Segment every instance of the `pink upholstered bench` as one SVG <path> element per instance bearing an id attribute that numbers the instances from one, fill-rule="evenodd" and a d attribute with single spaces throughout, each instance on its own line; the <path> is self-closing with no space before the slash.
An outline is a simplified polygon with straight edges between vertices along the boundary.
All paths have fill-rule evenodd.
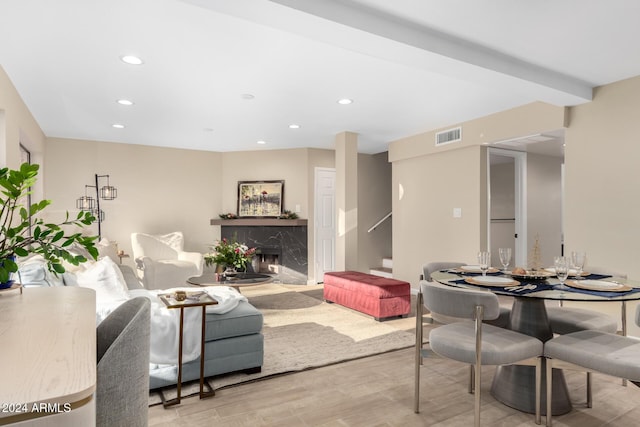
<path id="1" fill-rule="evenodd" d="M 324 301 L 333 302 L 372 316 L 378 321 L 383 318 L 401 316 L 406 317 L 410 312 L 411 307 L 410 286 L 408 282 L 373 275 L 354 271 L 346 271 L 342 272 L 332 272 L 324 274 Z"/>

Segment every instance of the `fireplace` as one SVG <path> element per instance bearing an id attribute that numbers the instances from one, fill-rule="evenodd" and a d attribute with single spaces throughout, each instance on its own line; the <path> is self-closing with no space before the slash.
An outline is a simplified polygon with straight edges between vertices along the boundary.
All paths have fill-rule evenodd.
<path id="1" fill-rule="evenodd" d="M 306 220 L 290 221 L 285 220 L 245 219 L 235 220 L 212 220 L 212 225 L 221 225 L 221 237 L 236 240 L 250 247 L 256 247 L 259 251 L 252 263 L 251 267 L 257 272 L 274 275 L 274 282 L 292 284 L 307 284 L 308 278 L 308 262 L 307 229 Z"/>
<path id="2" fill-rule="evenodd" d="M 258 247 L 257 250 L 258 254 L 254 258 L 252 264 L 253 270 L 258 273 L 265 274 L 272 274 L 276 275 L 280 273 L 281 266 L 280 263 L 281 253 L 279 248 L 269 247 Z"/>

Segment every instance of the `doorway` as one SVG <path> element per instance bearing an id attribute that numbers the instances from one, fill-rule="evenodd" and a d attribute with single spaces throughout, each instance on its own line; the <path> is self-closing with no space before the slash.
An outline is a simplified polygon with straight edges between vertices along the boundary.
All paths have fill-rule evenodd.
<path id="1" fill-rule="evenodd" d="M 322 283 L 325 272 L 335 271 L 336 226 L 335 192 L 336 174 L 336 170 L 332 168 L 322 168 L 316 167 L 314 175 L 315 198 L 314 209 L 315 220 L 314 245 L 315 252 L 314 261 L 314 269 L 315 283 Z"/>
<path id="2" fill-rule="evenodd" d="M 487 230 L 488 247 L 491 252 L 494 265 L 499 266 L 498 247 L 513 247 L 511 267 L 518 266 L 530 268 L 535 264 L 542 267 L 552 265 L 554 257 L 563 254 L 563 227 L 562 216 L 563 198 L 564 130 L 559 130 L 545 133 L 537 138 L 525 137 L 502 142 L 498 144 L 513 146 L 519 150 L 490 147 L 487 152 L 487 215 L 488 219 Z"/>
<path id="3" fill-rule="evenodd" d="M 488 228 L 488 247 L 491 253 L 491 265 L 501 266 L 498 249 L 502 247 L 512 248 L 512 256 L 509 268 L 527 265 L 527 208 L 526 203 L 527 153 L 495 148 L 489 148 L 487 157 L 488 183 L 488 215 L 489 221 Z"/>

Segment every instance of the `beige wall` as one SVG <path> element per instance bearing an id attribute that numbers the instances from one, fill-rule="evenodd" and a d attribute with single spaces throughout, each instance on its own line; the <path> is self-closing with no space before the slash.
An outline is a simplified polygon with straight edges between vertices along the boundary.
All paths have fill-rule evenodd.
<path id="1" fill-rule="evenodd" d="M 438 129 L 398 140 L 391 143 L 389 149 L 389 160 L 393 162 L 400 160 L 452 150 L 529 135 L 563 128 L 566 124 L 567 108 L 536 102 L 460 124 L 453 124 L 442 129 Z M 454 127 L 458 125 L 462 126 L 462 141 L 435 147 L 435 133 Z"/>
<path id="2" fill-rule="evenodd" d="M 620 271 L 625 271 L 632 277 L 640 278 L 640 228 L 637 223 L 640 210 L 640 169 L 638 163 L 640 159 L 640 121 L 637 116 L 640 111 L 640 76 L 596 89 L 593 102 L 571 109 L 570 125 L 566 133 L 565 162 L 566 172 L 565 215 L 566 245 L 568 251 L 579 249 L 586 251 L 590 265 L 608 266 Z"/>
<path id="3" fill-rule="evenodd" d="M 393 162 L 392 182 L 393 228 L 393 249 L 394 277 L 416 285 L 424 263 L 435 261 L 457 261 L 476 263 L 476 254 L 481 246 L 481 183 L 479 179 L 481 175 L 481 148 L 476 146 Z M 453 218 L 451 210 L 455 207 L 462 208 L 462 218 Z"/>
<path id="4" fill-rule="evenodd" d="M 46 186 L 48 195 L 54 202 L 51 214 L 59 216 L 66 210 L 76 213 L 75 200 L 84 193 L 84 184 L 93 185 L 94 174 L 110 174 L 110 183 L 118 188 L 118 199 L 111 201 L 101 201 L 101 207 L 107 216 L 101 228 L 103 236 L 118 242 L 119 248 L 131 253 L 130 234 L 135 231 L 159 234 L 176 230 L 184 231 L 186 249 L 201 252 L 207 251 L 210 244 L 220 237 L 220 226 L 211 226 L 209 220 L 224 212 L 237 212 L 237 182 L 247 180 L 284 180 L 284 208 L 292 211 L 300 204 L 300 218 L 309 218 L 309 259 L 313 260 L 313 167 L 334 167 L 333 150 L 305 149 L 220 153 L 101 142 L 50 138 L 48 144 Z M 313 278 L 313 263 L 309 262 L 309 275 Z M 131 259 L 126 261 L 133 265 Z"/>
<path id="5" fill-rule="evenodd" d="M 553 265 L 554 257 L 561 255 L 562 229 L 562 191 L 561 172 L 562 158 L 527 153 L 527 201 L 528 249 L 530 255 L 535 243 L 536 236 L 538 235 L 542 266 Z"/>
<path id="6" fill-rule="evenodd" d="M 487 239 L 486 149 L 483 144 L 516 137 L 560 129 L 566 124 L 567 109 L 542 103 L 534 103 L 511 110 L 498 113 L 461 124 L 463 141 L 435 147 L 434 143 L 436 130 L 396 141 L 390 144 L 389 159 L 393 164 L 393 244 L 394 276 L 415 284 L 424 263 L 434 261 L 459 261 L 477 264 L 477 251 L 486 249 Z M 453 218 L 453 208 L 462 208 L 462 218 Z"/>
<path id="7" fill-rule="evenodd" d="M 358 225 L 358 154 L 357 149 L 358 135 L 350 132 L 343 132 L 335 136 L 336 177 L 335 204 L 337 215 L 337 229 L 335 247 L 335 269 L 341 271 L 358 269 L 358 256 L 359 250 Z"/>
<path id="8" fill-rule="evenodd" d="M 161 234 L 179 230 L 185 234 L 185 249 L 204 252 L 217 236 L 209 220 L 222 212 L 221 201 L 221 192 L 224 187 L 221 153 L 217 153 L 102 142 L 49 138 L 47 142 L 46 172 L 45 176 L 47 197 L 53 200 L 51 214 L 61 215 L 66 210 L 77 212 L 75 205 L 76 199 L 85 193 L 85 185 L 94 185 L 94 174 L 110 175 L 110 184 L 118 188 L 118 198 L 111 201 L 101 201 L 101 207 L 105 214 L 105 220 L 102 224 L 102 236 L 117 241 L 120 248 L 131 254 L 130 233 L 135 232 Z M 89 195 L 95 196 L 95 189 L 89 188 Z M 99 186 L 106 184 L 106 180 L 100 180 Z M 92 229 L 97 234 L 97 226 Z"/>
<path id="9" fill-rule="evenodd" d="M 41 163 L 44 157 L 45 143 L 45 137 L 42 131 L 20 96 L 2 67 L 0 65 L 0 166 L 7 166 L 15 169 L 21 164 L 19 147 L 21 143 L 31 152 L 34 163 Z M 38 200 L 43 199 L 43 182 L 41 174 L 34 190 L 34 197 Z"/>
<path id="10" fill-rule="evenodd" d="M 640 210 L 640 121 L 637 116 L 640 111 L 640 76 L 598 88 L 594 92 L 593 102 L 571 108 L 569 127 L 566 132 L 565 163 L 565 216 L 564 220 L 566 251 L 579 249 L 587 252 L 587 266 L 603 266 L 626 273 L 633 279 L 640 280 L 640 228 L 638 221 Z M 640 332 L 633 322 L 635 303 L 628 310 L 628 325 L 634 325 L 631 333 L 640 337 Z M 619 311 L 619 304 L 608 304 L 607 308 L 617 315 Z M 604 310 L 604 305 L 598 304 Z"/>

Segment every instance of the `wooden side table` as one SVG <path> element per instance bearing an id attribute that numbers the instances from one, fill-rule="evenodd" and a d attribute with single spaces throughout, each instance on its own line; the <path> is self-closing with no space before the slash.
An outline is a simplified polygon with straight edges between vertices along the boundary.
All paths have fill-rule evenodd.
<path id="1" fill-rule="evenodd" d="M 128 254 L 124 253 L 124 251 L 119 251 L 117 254 L 117 255 L 119 258 L 120 264 L 124 263 L 123 262 L 123 258 L 128 258 L 131 256 Z"/>
<path id="2" fill-rule="evenodd" d="M 162 391 L 159 392 L 164 408 L 181 403 L 181 399 L 183 338 L 184 320 L 184 309 L 192 307 L 202 307 L 201 342 L 200 365 L 200 384 L 199 395 L 200 399 L 214 396 L 216 391 L 207 384 L 209 389 L 206 393 L 204 390 L 204 374 L 206 315 L 206 306 L 218 304 L 218 301 L 214 299 L 205 292 L 201 291 L 199 292 L 186 292 L 187 299 L 181 300 L 177 300 L 174 294 L 159 294 L 160 298 L 167 308 L 172 309 L 176 308 L 180 309 L 179 338 L 178 361 L 177 394 L 176 398 L 170 400 L 166 400 Z"/>

